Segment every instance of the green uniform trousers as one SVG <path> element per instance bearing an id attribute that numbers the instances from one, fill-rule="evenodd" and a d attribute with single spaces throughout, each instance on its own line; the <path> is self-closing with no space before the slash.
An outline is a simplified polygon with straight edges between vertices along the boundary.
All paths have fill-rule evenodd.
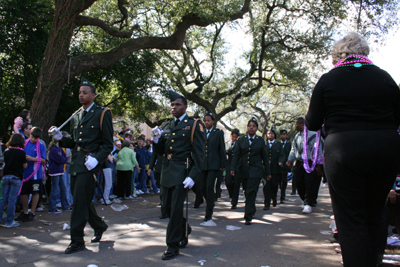
<path id="1" fill-rule="evenodd" d="M 70 232 L 72 242 L 84 243 L 84 229 L 87 222 L 88 222 L 95 232 L 102 231 L 106 229 L 106 225 L 102 218 L 97 215 L 94 205 L 92 201 L 94 197 L 95 187 L 95 183 L 92 172 L 85 172 L 83 173 L 79 173 L 75 176 L 71 175 L 71 189 L 73 196 L 73 208 L 70 220 L 71 227 Z"/>
<path id="2" fill-rule="evenodd" d="M 170 219 L 167 228 L 166 242 L 167 244 L 167 251 L 175 251 L 179 250 L 179 242 L 185 239 L 186 222 L 186 218 L 183 217 L 184 202 L 186 197 L 186 190 L 182 184 L 171 187 L 167 187 L 161 186 L 162 201 L 162 205 L 164 208 L 167 215 Z"/>
<path id="3" fill-rule="evenodd" d="M 243 179 L 243 185 L 245 192 L 246 201 L 245 206 L 245 217 L 244 215 L 245 220 L 251 221 L 256 212 L 256 206 L 255 204 L 256 198 L 258 191 L 261 178 L 246 178 L 248 179 Z"/>
<path id="4" fill-rule="evenodd" d="M 277 196 L 278 186 L 278 182 L 280 178 L 281 174 L 274 174 L 270 175 L 272 176 L 271 180 L 263 179 L 262 178 L 263 185 L 264 205 L 264 206 L 268 208 L 270 207 L 271 199 L 272 199 L 274 205 L 278 204 L 277 203 Z"/>

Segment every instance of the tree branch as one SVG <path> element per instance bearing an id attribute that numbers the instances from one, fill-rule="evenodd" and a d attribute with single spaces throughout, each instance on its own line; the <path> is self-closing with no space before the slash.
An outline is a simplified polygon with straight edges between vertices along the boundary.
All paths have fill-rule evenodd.
<path id="1" fill-rule="evenodd" d="M 71 74 L 76 75 L 85 72 L 106 68 L 117 62 L 122 58 L 136 51 L 144 49 L 160 49 L 177 50 L 181 48 L 185 39 L 186 31 L 192 26 L 196 26 L 205 27 L 213 23 L 219 22 L 222 18 L 219 17 L 214 20 L 208 20 L 200 17 L 196 14 L 190 14 L 183 17 L 181 22 L 176 27 L 175 31 L 171 36 L 165 37 L 141 37 L 133 39 L 130 39 L 111 50 L 107 52 L 84 55 L 76 57 L 72 60 L 72 69 Z M 242 9 L 229 17 L 230 21 L 241 18 L 249 11 L 250 1 L 252 0 L 245 0 Z"/>
<path id="2" fill-rule="evenodd" d="M 112 27 L 102 20 L 101 19 L 84 16 L 81 15 L 77 17 L 76 24 L 78 26 L 93 26 L 98 27 L 102 29 L 108 34 L 115 37 L 126 38 L 130 38 L 132 35 L 134 30 L 138 29 L 139 25 L 137 24 L 132 27 L 129 31 L 120 31 Z"/>

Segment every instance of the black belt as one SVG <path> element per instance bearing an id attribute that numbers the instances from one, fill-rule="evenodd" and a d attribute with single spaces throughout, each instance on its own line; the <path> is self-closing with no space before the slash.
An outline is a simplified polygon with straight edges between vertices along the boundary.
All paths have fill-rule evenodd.
<path id="1" fill-rule="evenodd" d="M 89 155 L 95 153 L 99 152 L 97 151 L 93 151 L 87 150 L 79 146 L 76 146 L 75 149 L 76 151 L 82 153 L 86 155 Z"/>
<path id="2" fill-rule="evenodd" d="M 166 159 L 170 161 L 181 161 L 186 162 L 187 160 L 188 158 L 189 160 L 189 164 L 191 161 L 191 159 L 186 157 L 180 157 L 174 156 L 171 154 L 164 154 L 165 159 Z"/>

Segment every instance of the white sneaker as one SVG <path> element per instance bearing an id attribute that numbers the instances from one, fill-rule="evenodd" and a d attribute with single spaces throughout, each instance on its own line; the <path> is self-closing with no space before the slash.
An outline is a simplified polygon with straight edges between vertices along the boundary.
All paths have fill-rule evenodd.
<path id="1" fill-rule="evenodd" d="M 57 209 L 58 208 L 62 208 L 62 207 L 61 203 L 57 203 L 59 204 L 56 204 Z"/>
<path id="2" fill-rule="evenodd" d="M 133 199 L 136 199 L 138 197 L 136 196 L 138 195 L 134 194 L 132 195 Z"/>
<path id="3" fill-rule="evenodd" d="M 119 204 L 123 202 L 119 199 L 119 198 L 115 198 L 113 201 L 113 202 Z"/>
<path id="4" fill-rule="evenodd" d="M 5 225 L 6 228 L 18 227 L 20 224 L 18 222 L 14 221 L 12 223 L 8 224 Z"/>
<path id="5" fill-rule="evenodd" d="M 116 195 L 112 194 L 109 196 L 109 200 L 110 198 L 111 200 L 117 197 Z"/>
<path id="6" fill-rule="evenodd" d="M 210 220 L 200 223 L 200 225 L 205 226 L 217 226 L 217 225 L 213 220 Z"/>
<path id="7" fill-rule="evenodd" d="M 38 212 L 40 212 L 44 211 L 43 207 L 39 207 L 35 210 Z"/>
<path id="8" fill-rule="evenodd" d="M 130 195 L 129 197 L 125 197 L 122 199 L 126 200 L 129 200 L 130 199 Z"/>
<path id="9" fill-rule="evenodd" d="M 145 193 L 143 191 L 139 189 L 140 190 L 136 190 L 136 194 L 139 195 Z"/>
<path id="10" fill-rule="evenodd" d="M 302 213 L 309 214 L 312 212 L 312 207 L 309 205 L 304 205 L 304 207 L 302 211 Z"/>

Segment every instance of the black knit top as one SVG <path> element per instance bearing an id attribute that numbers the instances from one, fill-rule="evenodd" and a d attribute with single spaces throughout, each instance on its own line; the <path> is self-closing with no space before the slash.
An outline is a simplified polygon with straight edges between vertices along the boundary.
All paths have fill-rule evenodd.
<path id="1" fill-rule="evenodd" d="M 341 131 L 356 130 L 397 129 L 400 123 L 400 90 L 390 75 L 385 71 L 373 65 L 367 65 L 359 68 L 353 67 L 338 67 L 323 75 L 316 85 L 312 95 L 308 112 L 306 116 L 306 126 L 311 130 L 315 131 L 320 129 L 325 119 L 325 128 L 327 134 Z"/>

